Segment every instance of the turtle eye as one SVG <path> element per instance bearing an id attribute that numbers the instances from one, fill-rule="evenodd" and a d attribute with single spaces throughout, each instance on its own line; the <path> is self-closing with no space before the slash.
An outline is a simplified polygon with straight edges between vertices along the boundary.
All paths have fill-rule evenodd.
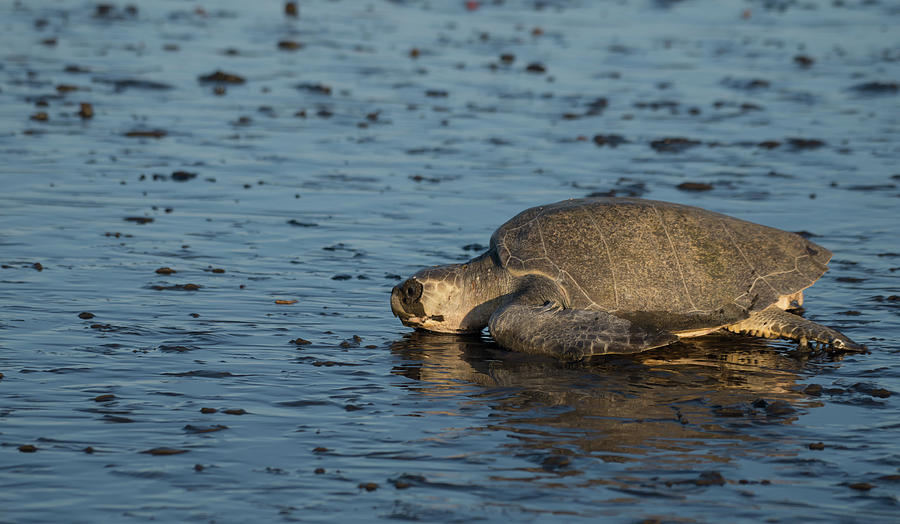
<path id="1" fill-rule="evenodd" d="M 416 281 L 411 280 L 403 287 L 403 291 L 404 297 L 406 302 L 412 302 L 420 298 L 422 294 L 423 290 L 423 286 Z"/>

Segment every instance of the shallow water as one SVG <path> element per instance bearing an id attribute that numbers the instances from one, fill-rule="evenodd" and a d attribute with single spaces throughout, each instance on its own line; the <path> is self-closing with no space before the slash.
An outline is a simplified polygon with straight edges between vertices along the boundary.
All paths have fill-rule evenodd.
<path id="1" fill-rule="evenodd" d="M 470 10 L 464 2 L 303 2 L 298 17 L 284 16 L 282 4 L 223 1 L 203 6 L 173 0 L 107 7 L 73 1 L 0 3 L 0 265 L 0 522 L 371 520 L 590 520 L 880 522 L 896 519 L 900 489 L 900 376 L 894 367 L 900 346 L 900 247 L 898 243 L 900 10 L 886 2 L 485 2 Z M 838 328 L 871 348 L 870 355 L 802 355 L 791 343 L 722 335 L 696 339 L 644 354 L 565 364 L 505 353 L 488 340 L 411 333 L 389 314 L 389 288 L 419 267 L 474 257 L 496 226 L 528 206 L 596 193 L 639 196 L 698 205 L 783 229 L 808 232 L 836 254 L 831 269 L 806 295 L 806 317 Z M 243 84 L 199 81 L 217 70 L 242 76 Z M 92 104 L 92 118 L 79 116 L 81 102 Z M 704 190 L 678 189 L 686 181 Z"/>

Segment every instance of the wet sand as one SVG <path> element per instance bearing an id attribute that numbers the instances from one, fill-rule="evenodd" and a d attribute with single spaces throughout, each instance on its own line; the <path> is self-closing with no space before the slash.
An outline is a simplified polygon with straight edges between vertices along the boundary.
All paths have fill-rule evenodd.
<path id="1" fill-rule="evenodd" d="M 896 361 L 900 344 L 900 212 L 900 40 L 895 29 L 900 11 L 886 2 L 468 2 L 316 2 L 248 4 L 231 0 L 205 5 L 170 0 L 150 3 L 11 2 L 0 5 L 0 305 L 0 522 L 178 521 L 515 520 L 890 522 L 897 515 L 900 474 Z M 692 204 L 805 235 L 836 253 L 829 272 L 806 293 L 805 315 L 868 345 L 872 353 L 838 358 L 798 351 L 794 343 L 718 334 L 647 353 L 567 364 L 506 353 L 488 339 L 413 334 L 390 315 L 390 287 L 422 266 L 464 260 L 482 251 L 495 227 L 526 207 L 586 195 L 635 196 Z"/>

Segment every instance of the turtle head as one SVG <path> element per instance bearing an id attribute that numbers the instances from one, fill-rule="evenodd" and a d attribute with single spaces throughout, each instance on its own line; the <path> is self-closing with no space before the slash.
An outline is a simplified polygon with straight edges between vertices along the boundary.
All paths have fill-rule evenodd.
<path id="1" fill-rule="evenodd" d="M 477 332 L 483 329 L 494 308 L 482 299 L 483 289 L 475 284 L 479 279 L 473 277 L 472 272 L 474 268 L 471 263 L 439 266 L 423 269 L 392 289 L 391 307 L 395 316 L 399 317 L 404 325 L 418 329 L 444 333 L 458 333 Z"/>

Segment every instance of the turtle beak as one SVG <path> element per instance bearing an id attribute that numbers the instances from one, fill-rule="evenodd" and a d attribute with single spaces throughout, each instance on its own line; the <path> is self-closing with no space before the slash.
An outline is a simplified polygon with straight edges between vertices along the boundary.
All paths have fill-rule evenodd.
<path id="1" fill-rule="evenodd" d="M 391 294 L 391 309 L 394 316 L 399 317 L 403 321 L 410 317 L 402 308 L 400 297 L 399 298 L 400 293 L 399 289 L 400 285 L 393 287 Z"/>

